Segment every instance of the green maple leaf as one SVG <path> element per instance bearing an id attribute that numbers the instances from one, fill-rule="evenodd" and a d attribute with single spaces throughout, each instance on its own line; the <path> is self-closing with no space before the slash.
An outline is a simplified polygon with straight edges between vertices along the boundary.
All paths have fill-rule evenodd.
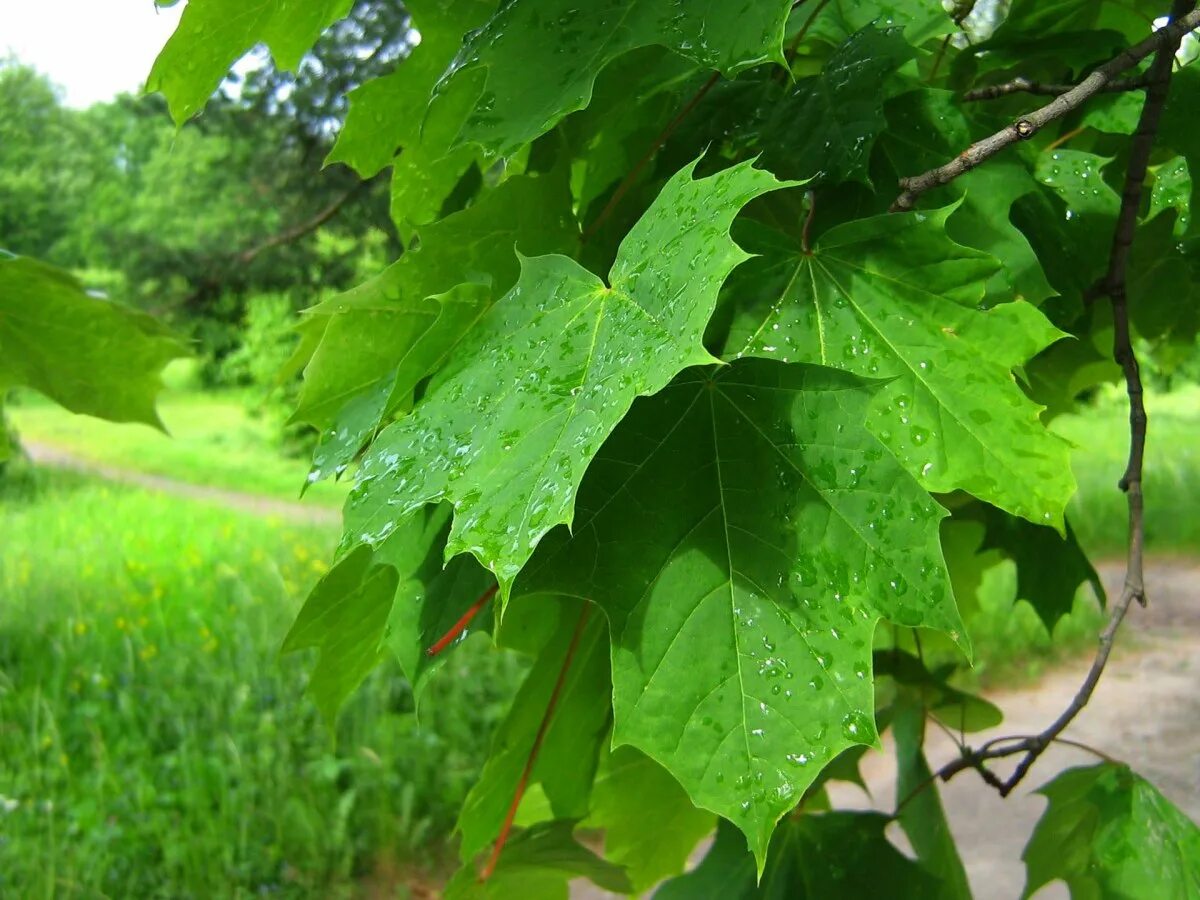
<path id="1" fill-rule="evenodd" d="M 691 165 L 675 175 L 623 242 L 609 276 L 610 286 L 565 256 L 525 258 L 517 285 L 476 324 L 413 413 L 383 430 L 364 458 L 345 512 L 347 542 L 380 543 L 403 519 L 428 503 L 446 500 L 454 504 L 456 514 L 445 554 L 470 552 L 498 576 L 503 596 L 541 537 L 555 525 L 570 522 L 576 488 L 592 456 L 638 395 L 656 392 L 684 367 L 713 360 L 700 342 L 725 276 L 747 256 L 728 237 L 730 222 L 748 200 L 786 185 L 746 164 L 694 181 Z"/>
<path id="2" fill-rule="evenodd" d="M 234 63 L 257 44 L 266 43 L 280 68 L 293 71 L 324 29 L 348 13 L 353 0 L 309 0 L 300 4 L 286 0 L 189 0 L 176 29 L 158 56 L 147 79 L 146 92 L 160 91 L 166 96 L 171 115 L 177 123 L 182 123 L 201 110 Z"/>
<path id="3" fill-rule="evenodd" d="M 952 33 L 956 29 L 943 3 L 938 0 L 875 0 L 868 4 L 852 0 L 834 0 L 813 11 L 799 6 L 791 24 L 798 28 L 813 18 L 807 32 L 809 40 L 823 40 L 835 46 L 862 29 L 873 24 L 885 24 L 901 28 L 906 39 L 913 47 L 918 47 L 931 39 Z"/>
<path id="4" fill-rule="evenodd" d="M 361 545 L 340 559 L 312 589 L 285 640 L 281 651 L 285 653 L 314 648 L 320 652 L 307 690 L 331 727 L 342 704 L 389 651 L 393 651 L 418 700 L 432 672 L 444 661 L 445 653 L 431 659 L 426 652 L 495 581 L 470 557 L 462 556 L 443 567 L 440 559 L 450 521 L 449 507 L 429 507 L 421 517 L 413 517 L 376 550 Z"/>
<path id="5" fill-rule="evenodd" d="M 940 879 L 940 890 L 934 895 L 943 900 L 971 900 L 972 895 L 966 873 L 948 824 L 935 779 L 924 752 L 926 708 L 921 696 L 911 691 L 902 691 L 896 700 L 892 728 L 895 741 L 897 765 L 896 794 L 897 819 L 911 843 L 918 860 Z"/>
<path id="6" fill-rule="evenodd" d="M 1066 441 L 1044 429 L 1035 406 L 1014 382 L 1012 370 L 1062 336 L 1032 304 L 1015 301 L 980 310 L 984 284 L 998 268 L 993 257 L 954 243 L 944 232 L 952 207 L 926 213 L 894 214 L 849 222 L 829 230 L 808 253 L 785 235 L 761 225 L 746 231 L 742 245 L 763 255 L 742 267 L 727 289 L 737 306 L 726 352 L 727 357 L 756 356 L 833 366 L 862 375 L 890 379 L 873 401 L 868 427 L 927 489 L 936 493 L 963 489 L 1015 514 L 1062 529 L 1064 507 L 1075 489 Z"/>
<path id="7" fill-rule="evenodd" d="M 170 360 L 187 354 L 186 348 L 149 315 L 90 295 L 72 275 L 37 260 L 0 255 L 0 400 L 10 387 L 30 386 L 70 411 L 122 422 L 140 422 L 161 428 L 154 399 L 162 386 L 159 373 Z"/>
<path id="8" fill-rule="evenodd" d="M 1078 588 L 1085 584 L 1089 585 L 1097 601 L 1103 606 L 1107 597 L 1099 576 L 1078 542 L 1068 522 L 1064 536 L 1052 530 L 1006 514 L 989 506 L 978 504 L 972 515 L 986 524 L 987 530 L 981 551 L 998 550 L 1015 563 L 1017 570 L 1017 597 L 1030 603 L 1050 634 L 1061 617 L 1071 613 Z"/>
<path id="9" fill-rule="evenodd" d="M 763 166 L 783 177 L 811 178 L 820 185 L 854 179 L 869 184 L 867 168 L 875 138 L 885 127 L 883 108 L 895 71 L 912 57 L 913 51 L 898 28 L 879 29 L 871 25 L 852 35 L 835 51 L 818 76 L 801 79 L 779 100 L 771 104 L 759 138 Z"/>
<path id="10" fill-rule="evenodd" d="M 397 572 L 390 566 L 374 564 L 374 554 L 369 547 L 358 547 L 337 563 L 314 587 L 284 641 L 281 653 L 294 652 L 312 647 L 321 650 L 318 662 L 311 676 L 308 690 L 328 725 L 332 726 L 340 705 L 382 659 L 381 640 L 398 580 Z"/>
<path id="11" fill-rule="evenodd" d="M 432 372 L 489 306 L 515 283 L 519 270 L 517 249 L 531 254 L 567 250 L 576 244 L 577 229 L 570 211 L 570 196 L 565 178 L 550 175 L 539 177 L 515 176 L 488 193 L 470 208 L 422 229 L 422 243 L 376 277 L 303 313 L 302 343 L 292 366 L 305 362 L 304 381 L 293 420 L 308 422 L 325 431 L 322 442 L 328 445 L 317 461 L 315 477 L 321 477 L 347 463 L 390 412 L 408 408 L 415 385 Z"/>
<path id="12" fill-rule="evenodd" d="M 1145 218 L 1148 222 L 1160 213 L 1174 209 L 1178 216 L 1173 233 L 1174 237 L 1181 237 L 1187 232 L 1190 221 L 1191 199 L 1193 183 L 1187 161 L 1184 157 L 1178 156 L 1161 165 L 1151 169 L 1154 175 L 1150 196 L 1150 206 Z"/>
<path id="13" fill-rule="evenodd" d="M 1016 199 L 1037 190 L 1037 184 L 1022 161 L 999 157 L 940 188 L 939 196 L 956 198 L 960 202 L 947 222 L 947 234 L 955 241 L 991 253 L 1003 267 L 988 280 L 985 298 L 989 305 L 1018 296 L 1037 304 L 1054 295 L 1038 258 L 1024 234 L 1010 220 L 1010 211 Z M 972 131 L 952 91 L 923 88 L 892 99 L 886 106 L 888 126 L 879 143 L 899 178 L 940 165 L 972 143 Z"/>
<path id="14" fill-rule="evenodd" d="M 1200 71 L 1192 66 L 1175 73 L 1172 79 L 1168 100 L 1163 110 L 1158 143 L 1172 148 L 1186 159 L 1189 170 L 1194 174 L 1191 181 L 1190 206 L 1192 213 L 1190 221 L 1191 231 L 1194 236 L 1200 226 L 1196 224 L 1200 219 L 1200 126 L 1195 111 L 1200 103 Z"/>
<path id="15" fill-rule="evenodd" d="M 612 645 L 614 744 L 631 744 L 661 763 L 681 782 L 695 804 L 729 818 L 745 832 L 761 866 L 774 825 L 837 754 L 851 745 L 875 742 L 871 649 L 878 619 L 946 631 L 966 645 L 939 548 L 938 525 L 945 513 L 861 425 L 877 386 L 829 369 L 749 359 L 717 371 L 692 369 L 655 397 L 637 404 L 588 471 L 572 536 L 558 530 L 518 581 L 513 595 L 547 592 L 592 598 L 609 616 Z"/>
<path id="16" fill-rule="evenodd" d="M 392 162 L 398 147 L 407 152 L 421 142 L 422 121 L 436 82 L 460 47 L 463 35 L 486 20 L 495 8 L 495 0 L 411 0 L 405 4 L 420 35 L 420 42 L 398 65 L 394 72 L 371 80 L 348 92 L 349 110 L 341 132 L 327 159 L 327 163 L 342 162 L 352 167 L 365 179 L 373 176 Z"/>
<path id="17" fill-rule="evenodd" d="M 437 103 L 465 92 L 475 106 L 458 137 L 505 155 L 553 127 L 563 116 L 588 105 L 594 80 L 606 65 L 632 49 L 659 44 L 729 76 L 764 62 L 783 62 L 781 42 L 791 0 L 768 0 L 746 6 L 723 4 L 690 5 L 671 0 L 603 0 L 582 6 L 573 0 L 517 1 L 505 3 L 483 27 L 471 34 L 439 85 Z"/>
<path id="18" fill-rule="evenodd" d="M 623 866 L 635 891 L 644 891 L 662 880 L 680 874 L 699 841 L 714 830 L 717 819 L 710 813 L 696 808 L 676 780 L 656 762 L 632 747 L 624 746 L 603 755 L 593 785 L 590 812 L 580 827 L 603 829 L 605 836 L 605 857 L 614 863 Z"/>
<path id="19" fill-rule="evenodd" d="M 1200 897 L 1200 829 L 1151 785 L 1123 764 L 1103 763 L 1095 766 L 1069 769 L 1038 790 L 1049 802 L 1022 856 L 1028 872 L 1023 898 L 1028 898 L 1046 884 L 1062 878 L 1075 898 L 1118 897 L 1127 900 Z"/>
<path id="20" fill-rule="evenodd" d="M 887 816 L 869 812 L 829 812 L 795 817 L 782 824 L 773 840 L 768 865 L 757 878 L 753 859 L 745 850 L 735 830 L 726 822 L 721 822 L 713 847 L 694 871 L 666 883 L 654 895 L 654 900 L 692 900 L 696 898 L 720 898 L 724 900 L 852 900 L 880 896 L 905 900 L 938 896 L 938 880 L 902 854 L 889 842 L 883 831 L 891 821 Z"/>

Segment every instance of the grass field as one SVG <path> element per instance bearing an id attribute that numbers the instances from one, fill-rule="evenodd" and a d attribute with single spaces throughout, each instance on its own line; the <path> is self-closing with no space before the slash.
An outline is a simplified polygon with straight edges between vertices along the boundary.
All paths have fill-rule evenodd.
<path id="1" fill-rule="evenodd" d="M 1144 482 L 1147 551 L 1154 553 L 1200 555 L 1200 386 L 1187 385 L 1168 393 L 1148 393 L 1146 402 L 1149 420 Z M 1052 427 L 1076 445 L 1072 462 L 1080 490 L 1067 512 L 1082 544 L 1095 558 L 1123 555 L 1127 531 L 1126 497 L 1115 486 L 1123 473 L 1128 452 L 1127 406 L 1123 393 L 1114 388 L 1101 396 L 1093 407 L 1082 414 L 1060 417 Z"/>
<path id="2" fill-rule="evenodd" d="M 346 708 L 334 743 L 304 693 L 311 657 L 279 657 L 276 650 L 304 594 L 329 560 L 335 534 L 247 516 L 70 474 L 43 472 L 0 480 L 0 815 L 0 897 L 118 897 L 343 896 L 382 862 L 435 867 L 459 804 L 484 758 L 492 726 L 517 675 L 514 661 L 464 645 L 426 695 L 418 728 L 410 692 L 394 665 L 379 670 Z"/>
<path id="3" fill-rule="evenodd" d="M 250 413 L 242 395 L 233 392 L 220 394 L 166 390 L 159 401 L 159 411 L 168 434 L 142 424 L 115 424 L 83 415 L 74 415 L 33 394 L 25 393 L 7 409 L 22 440 L 50 445 L 98 463 L 170 477 L 180 481 L 292 500 L 297 499 L 309 468 L 307 458 L 286 458 L 280 452 L 273 425 Z M 342 504 L 349 484 L 324 481 L 310 487 L 303 502 L 330 507 Z"/>

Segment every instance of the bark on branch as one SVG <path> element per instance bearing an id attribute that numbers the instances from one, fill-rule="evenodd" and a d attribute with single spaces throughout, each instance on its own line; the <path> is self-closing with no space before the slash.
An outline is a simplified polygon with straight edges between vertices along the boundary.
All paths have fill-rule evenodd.
<path id="1" fill-rule="evenodd" d="M 1192 27 L 1161 30 L 1176 36 L 1160 46 L 1148 73 L 1147 95 L 1131 145 L 1130 157 L 1107 272 L 1099 288 L 1112 302 L 1114 318 L 1114 358 L 1123 369 L 1129 401 L 1130 445 L 1127 464 L 1118 486 L 1128 495 L 1129 537 L 1126 575 L 1122 592 L 1101 635 L 1097 654 L 1084 680 L 1070 704 L 1052 724 L 1035 736 L 995 738 L 976 750 L 965 749 L 961 757 L 935 773 L 944 781 L 967 769 L 974 769 L 1005 797 L 1019 784 L 1046 748 L 1056 740 L 1090 701 L 1107 663 L 1118 630 L 1133 601 L 1145 605 L 1143 554 L 1144 548 L 1144 523 L 1142 476 L 1147 423 L 1139 367 L 1131 341 L 1126 286 L 1128 266 L 1148 165 L 1168 92 L 1175 52 L 1184 33 Z M 1179 26 L 1199 20 L 1193 0 L 1175 0 L 1170 17 Z M 1013 774 L 1002 781 L 985 766 L 988 760 L 1021 755 Z"/>
<path id="2" fill-rule="evenodd" d="M 1200 27 L 1200 11 L 1192 10 L 1185 15 L 1180 16 L 1142 41 L 1097 68 L 1082 81 L 1044 106 L 1022 117 L 1003 129 L 973 144 L 948 163 L 919 175 L 901 179 L 902 192 L 892 204 L 891 211 L 906 211 L 912 209 L 920 195 L 929 189 L 946 184 L 969 171 L 1012 144 L 1032 137 L 1045 126 L 1079 107 L 1086 101 L 1103 90 L 1122 72 L 1136 65 L 1152 53 L 1158 51 L 1160 60 L 1169 47 L 1177 49 L 1184 35 Z M 1168 73 L 1174 53 L 1172 49 L 1167 57 Z"/>
<path id="3" fill-rule="evenodd" d="M 1073 84 L 1047 83 L 1039 82 L 1023 77 L 1018 77 L 1006 82 L 977 88 L 966 92 L 963 96 L 964 101 L 970 102 L 995 99 L 1013 94 L 1022 93 L 1045 96 L 1058 96 L 1069 92 L 1079 85 Z M 1099 89 L 1098 93 L 1114 93 L 1145 89 L 1148 85 L 1148 78 L 1140 76 L 1109 81 Z"/>

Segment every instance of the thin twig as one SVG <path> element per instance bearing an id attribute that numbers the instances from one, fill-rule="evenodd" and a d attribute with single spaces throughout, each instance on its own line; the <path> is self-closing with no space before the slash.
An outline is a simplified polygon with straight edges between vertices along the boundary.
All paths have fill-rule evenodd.
<path id="1" fill-rule="evenodd" d="M 1024 116 L 992 135 L 973 144 L 948 163 L 919 175 L 901 179 L 900 184 L 902 191 L 891 206 L 892 211 L 906 211 L 913 208 L 919 196 L 927 190 L 946 184 L 967 172 L 1014 143 L 1031 138 L 1045 126 L 1079 107 L 1087 100 L 1098 93 L 1120 73 L 1134 66 L 1151 53 L 1179 45 L 1183 35 L 1200 27 L 1200 11 L 1193 11 L 1173 21 L 1096 69 L 1077 85 L 1048 104 Z M 1174 52 L 1167 58 L 1168 68 Z"/>
<path id="2" fill-rule="evenodd" d="M 1047 83 L 1034 81 L 1024 77 L 1018 77 L 1006 82 L 977 88 L 966 92 L 963 96 L 963 100 L 969 102 L 990 100 L 1021 93 L 1045 96 L 1056 96 L 1067 93 L 1076 88 L 1077 84 Z M 1114 93 L 1145 89 L 1148 85 L 1148 79 L 1143 76 L 1111 80 L 1099 88 L 1098 93 Z"/>
<path id="3" fill-rule="evenodd" d="M 704 97 L 720 79 L 720 72 L 714 72 L 668 123 L 659 134 L 651 145 L 620 183 L 602 210 L 582 234 L 581 243 L 587 243 L 596 233 L 605 221 L 610 217 L 651 159 Z"/>
<path id="4" fill-rule="evenodd" d="M 478 599 L 448 631 L 425 651 L 428 657 L 435 657 L 444 650 L 463 633 L 483 607 L 496 592 L 498 586 L 494 585 L 481 595 Z"/>
<path id="5" fill-rule="evenodd" d="M 590 603 L 584 602 L 578 620 L 537 732 L 505 818 L 491 854 L 479 877 L 480 882 L 487 880 L 493 873 L 509 834 L 518 808 L 525 792 L 529 777 L 535 764 L 540 748 L 551 721 L 563 686 L 589 615 Z"/>
<path id="6" fill-rule="evenodd" d="M 1118 486 L 1127 494 L 1129 517 L 1129 542 L 1126 575 L 1123 590 L 1100 637 L 1098 652 L 1080 688 L 1065 711 L 1039 735 L 995 738 L 976 750 L 969 750 L 934 775 L 946 781 L 965 769 L 974 769 L 1005 797 L 1019 784 L 1046 748 L 1056 740 L 1089 702 L 1108 662 L 1118 629 L 1133 602 L 1145 603 L 1144 570 L 1144 521 L 1142 477 L 1147 422 L 1139 366 L 1131 342 L 1126 287 L 1127 271 L 1147 170 L 1162 113 L 1167 98 L 1174 59 L 1183 31 L 1176 29 L 1174 40 L 1161 45 L 1148 73 L 1150 81 L 1137 129 L 1133 136 L 1128 167 L 1106 275 L 1101 286 L 1112 302 L 1114 319 L 1114 357 L 1124 372 L 1130 407 L 1130 446 L 1127 464 Z M 985 766 L 987 760 L 1022 755 L 1012 774 L 1001 783 Z M 1198 19 L 1194 0 L 1174 0 L 1170 18 L 1178 24 Z"/>

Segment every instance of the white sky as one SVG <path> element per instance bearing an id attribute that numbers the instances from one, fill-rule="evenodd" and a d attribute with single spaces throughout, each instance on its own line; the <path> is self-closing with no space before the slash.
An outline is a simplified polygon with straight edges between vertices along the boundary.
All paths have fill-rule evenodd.
<path id="1" fill-rule="evenodd" d="M 0 56 L 11 54 L 45 74 L 63 89 L 65 102 L 75 108 L 110 99 L 122 91 L 135 92 L 141 88 L 157 54 L 176 25 L 184 3 L 165 9 L 156 8 L 152 0 L 0 0 Z"/>

